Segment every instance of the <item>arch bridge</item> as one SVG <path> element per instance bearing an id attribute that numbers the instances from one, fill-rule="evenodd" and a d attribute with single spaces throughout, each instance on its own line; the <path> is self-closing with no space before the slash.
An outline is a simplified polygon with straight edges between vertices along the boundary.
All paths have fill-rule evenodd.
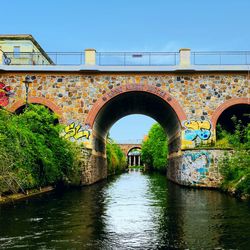
<path id="1" fill-rule="evenodd" d="M 0 65 L 0 104 L 13 113 L 24 105 L 27 96 L 29 102 L 45 105 L 57 114 L 59 118 L 59 122 L 65 124 L 64 136 L 73 141 L 77 141 L 84 145 L 83 152 L 88 159 L 82 162 L 82 185 L 88 185 L 107 177 L 106 140 L 108 132 L 112 125 L 122 117 L 132 114 L 143 114 L 151 117 L 160 123 L 167 133 L 169 140 L 169 164 L 167 168 L 167 178 L 182 185 L 194 186 L 213 187 L 219 186 L 220 178 L 217 161 L 224 151 L 211 147 L 216 140 L 216 125 L 219 120 L 224 121 L 228 118 L 227 111 L 233 108 L 239 113 L 249 113 L 250 96 L 249 83 L 249 64 L 222 65 L 197 63 L 191 62 L 192 53 L 187 48 L 179 51 L 176 64 L 166 65 L 159 64 L 139 65 L 120 65 L 97 63 L 96 58 L 103 58 L 93 50 L 85 50 L 85 65 Z M 31 76 L 32 81 L 26 89 L 24 83 L 27 75 Z M 133 60 L 141 58 L 137 53 Z M 11 91 L 15 95 L 8 95 Z M 249 52 L 246 57 L 250 57 Z"/>

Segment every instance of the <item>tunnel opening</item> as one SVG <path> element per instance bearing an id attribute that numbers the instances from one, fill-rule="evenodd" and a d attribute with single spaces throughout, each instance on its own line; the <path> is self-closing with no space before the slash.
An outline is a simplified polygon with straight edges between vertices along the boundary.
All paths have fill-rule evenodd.
<path id="1" fill-rule="evenodd" d="M 236 128 L 236 124 L 240 122 L 242 125 L 242 126 L 246 127 L 250 122 L 250 105 L 248 104 L 238 104 L 229 107 L 222 112 L 219 117 L 217 121 L 217 137 L 219 132 L 219 128 L 223 129 L 232 134 L 234 133 Z"/>
<path id="2" fill-rule="evenodd" d="M 108 101 L 101 107 L 94 120 L 93 127 L 93 147 L 94 151 L 99 152 L 105 154 L 105 147 L 106 139 L 108 132 L 114 123 L 120 119 L 126 116 L 133 114 L 140 114 L 145 115 L 152 118 L 160 124 L 164 129 L 168 137 L 170 142 L 169 144 L 173 144 L 173 138 L 180 132 L 181 128 L 181 121 L 178 116 L 178 112 L 164 99 L 155 94 L 142 91 L 132 91 L 128 92 L 122 93 L 112 98 Z M 170 152 L 179 150 L 179 145 L 174 147 L 169 145 Z"/>
<path id="3" fill-rule="evenodd" d="M 135 166 L 142 166 L 143 164 L 141 157 L 141 147 L 132 147 L 127 153 L 126 157 L 127 159 L 127 163 L 128 167 Z"/>

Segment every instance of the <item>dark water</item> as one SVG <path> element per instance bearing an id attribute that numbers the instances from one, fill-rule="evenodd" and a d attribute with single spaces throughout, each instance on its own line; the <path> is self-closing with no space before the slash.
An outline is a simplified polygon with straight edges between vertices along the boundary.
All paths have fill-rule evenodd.
<path id="1" fill-rule="evenodd" d="M 122 175 L 111 180 L 80 189 L 70 190 L 63 193 L 49 193 L 28 200 L 0 206 L 0 249 L 124 249 L 250 249 L 250 204 L 246 202 L 241 202 L 233 198 L 215 191 L 186 189 L 167 181 L 165 177 L 157 174 L 148 175 L 137 172 L 133 172 Z"/>

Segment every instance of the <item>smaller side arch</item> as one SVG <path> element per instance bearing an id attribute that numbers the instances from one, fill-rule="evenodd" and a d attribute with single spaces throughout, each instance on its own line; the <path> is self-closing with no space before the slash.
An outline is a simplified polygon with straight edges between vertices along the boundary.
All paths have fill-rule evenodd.
<path id="1" fill-rule="evenodd" d="M 63 113 L 62 109 L 50 100 L 46 99 L 47 98 L 37 97 L 29 97 L 29 103 L 34 104 L 40 104 L 45 106 L 52 110 L 58 117 L 61 123 L 62 122 L 63 124 L 64 120 Z M 22 100 L 18 100 L 9 108 L 7 109 L 11 112 L 14 112 L 19 108 L 25 105 L 25 102 Z"/>
<path id="2" fill-rule="evenodd" d="M 214 112 L 211 118 L 211 124 L 214 130 L 216 127 L 216 125 L 219 118 L 222 113 L 228 108 L 235 105 L 240 104 L 246 104 L 250 105 L 250 98 L 233 98 L 231 99 L 226 101 L 219 106 Z"/>

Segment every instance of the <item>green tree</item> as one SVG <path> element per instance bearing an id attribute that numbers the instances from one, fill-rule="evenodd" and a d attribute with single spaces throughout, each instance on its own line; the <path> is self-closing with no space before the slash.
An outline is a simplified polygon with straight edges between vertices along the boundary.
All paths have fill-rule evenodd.
<path id="1" fill-rule="evenodd" d="M 142 145 L 142 160 L 146 165 L 155 170 L 164 171 L 166 170 L 167 162 L 168 151 L 167 138 L 166 134 L 164 130 L 160 125 L 161 124 L 155 123 L 151 128 L 149 132 L 147 140 L 144 141 Z"/>
<path id="2" fill-rule="evenodd" d="M 62 128 L 60 125 L 55 126 L 55 119 L 58 118 L 46 108 L 42 106 L 34 105 L 30 105 L 21 115 L 15 115 L 8 113 L 4 110 L 0 110 L 0 157 L 1 161 L 0 176 L 0 193 L 8 191 L 20 190 L 21 187 L 25 189 L 33 188 L 48 185 L 55 184 L 62 181 L 66 181 L 71 182 L 72 172 L 78 173 L 77 146 L 59 136 Z M 80 173 L 79 178 L 80 181 Z"/>
<path id="3" fill-rule="evenodd" d="M 119 173 L 126 168 L 126 158 L 120 147 L 110 138 L 108 138 L 108 141 L 106 146 L 106 150 L 108 169 L 108 174 L 112 174 Z"/>

